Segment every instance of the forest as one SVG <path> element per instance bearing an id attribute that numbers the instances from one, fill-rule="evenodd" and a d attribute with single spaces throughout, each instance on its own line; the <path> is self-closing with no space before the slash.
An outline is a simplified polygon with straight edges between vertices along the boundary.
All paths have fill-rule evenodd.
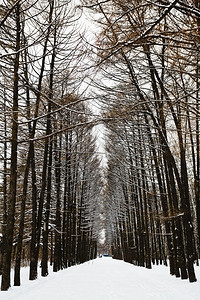
<path id="1" fill-rule="evenodd" d="M 11 284 L 10 271 L 14 267 L 14 286 L 20 286 L 20 271 L 23 266 L 29 266 L 29 280 L 37 279 L 39 265 L 43 277 L 48 276 L 49 262 L 53 267 L 54 272 L 92 259 L 103 253 L 132 264 L 150 269 L 154 263 L 169 266 L 169 274 L 193 282 L 197 281 L 193 265 L 199 264 L 200 252 L 200 41 L 200 1 L 196 0 L 47 0 L 0 0 L 0 7 L 0 154 L 0 259 L 1 291 L 7 291 Z M 103 161 L 99 146 L 97 127 L 103 132 L 103 147 L 106 157 Z"/>

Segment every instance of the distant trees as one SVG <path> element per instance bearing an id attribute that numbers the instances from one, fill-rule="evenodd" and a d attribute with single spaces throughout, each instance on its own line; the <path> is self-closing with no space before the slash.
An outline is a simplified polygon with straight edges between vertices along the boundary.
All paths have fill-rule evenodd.
<path id="1" fill-rule="evenodd" d="M 2 276 L 1 290 L 7 290 L 10 285 L 10 274 L 11 264 L 15 267 L 14 285 L 20 285 L 20 269 L 22 263 L 30 263 L 30 280 L 37 279 L 38 262 L 41 261 L 42 276 L 48 276 L 48 261 L 52 263 L 55 272 L 61 269 L 87 260 L 95 257 L 97 253 L 97 245 L 96 238 L 98 230 L 95 225 L 96 220 L 94 216 L 98 210 L 98 194 L 101 189 L 101 178 L 99 166 L 100 162 L 95 153 L 95 139 L 92 133 L 92 127 L 94 123 L 91 117 L 91 112 L 79 91 L 84 75 L 82 68 L 86 50 L 79 35 L 77 22 L 80 16 L 75 8 L 73 1 L 33 1 L 3 1 L 0 7 L 1 53 L 0 57 L 1 131 L 0 135 L 1 159 L 1 176 L 0 219 L 2 239 L 0 268 Z M 91 183 L 91 178 L 96 180 L 95 184 Z"/>
<path id="2" fill-rule="evenodd" d="M 104 107 L 104 115 L 107 121 L 106 125 L 108 132 L 107 150 L 109 154 L 106 193 L 107 197 L 106 210 L 110 209 L 107 221 L 107 231 L 113 251 L 114 256 L 150 268 L 152 262 L 166 262 L 169 258 L 170 268 L 170 273 L 184 279 L 189 278 L 190 282 L 196 281 L 193 264 L 199 256 L 199 125 L 199 78 L 198 74 L 199 64 L 199 4 L 195 1 L 160 1 L 156 2 L 146 1 L 94 1 L 90 4 L 84 1 L 85 5 L 97 12 L 96 19 L 102 27 L 96 43 L 98 65 L 100 70 L 100 79 L 96 85 L 101 88 L 100 101 Z"/>

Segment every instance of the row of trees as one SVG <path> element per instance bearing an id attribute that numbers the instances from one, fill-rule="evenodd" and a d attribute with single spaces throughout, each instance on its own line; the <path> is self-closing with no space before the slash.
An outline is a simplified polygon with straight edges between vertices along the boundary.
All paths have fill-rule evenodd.
<path id="1" fill-rule="evenodd" d="M 80 37 L 79 19 L 81 15 L 80 10 L 75 9 L 74 1 L 62 1 L 58 0 L 44 1 L 31 0 L 25 1 L 4 0 L 0 5 L 0 29 L 1 33 L 0 50 L 0 91 L 1 97 L 0 138 L 1 156 L 0 173 L 1 177 L 0 218 L 1 231 L 0 258 L 0 271 L 2 275 L 1 290 L 7 290 L 10 285 L 10 275 L 11 265 L 15 267 L 14 285 L 20 285 L 20 268 L 23 263 L 30 264 L 30 280 L 37 279 L 38 264 L 40 260 L 42 276 L 48 276 L 48 262 L 50 261 L 55 272 L 61 269 L 96 257 L 98 232 L 97 226 L 100 207 L 98 198 L 101 188 L 100 162 L 95 152 L 95 139 L 92 133 L 93 122 L 90 111 L 82 93 L 81 85 L 86 74 L 83 68 L 83 64 L 86 52 L 86 48 Z"/>
<path id="2" fill-rule="evenodd" d="M 1 114 L 0 121 L 1 173 L 0 222 L 2 235 L 0 265 L 2 275 L 1 290 L 7 290 L 10 285 L 10 271 L 13 263 L 15 267 L 14 285 L 20 285 L 20 268 L 22 263 L 30 263 L 30 280 L 36 279 L 39 260 L 43 276 L 48 276 L 48 261 L 52 262 L 54 271 L 85 261 L 96 256 L 98 235 L 105 226 L 107 246 L 111 247 L 113 256 L 151 269 L 151 263 L 166 263 L 169 259 L 170 273 L 184 279 L 189 278 L 190 282 L 196 281 L 194 262 L 198 260 L 200 253 L 200 184 L 199 87 L 200 3 L 195 0 L 154 1 L 120 0 L 90 1 L 82 0 L 83 6 L 91 9 L 101 29 L 91 56 L 98 68 L 98 79 L 95 85 L 100 92 L 95 95 L 101 105 L 107 133 L 106 149 L 108 153 L 108 167 L 106 171 L 106 181 L 101 179 L 100 163 L 95 151 L 95 140 L 92 133 L 94 120 L 83 95 L 83 83 L 89 69 L 85 64 L 88 60 L 88 50 L 80 34 L 79 19 L 81 15 L 80 7 L 76 7 L 74 1 L 3 0 L 0 5 L 0 25 L 1 37 L 0 72 Z M 102 196 L 102 185 L 106 186 Z M 101 201 L 104 197 L 104 208 Z"/>
<path id="3" fill-rule="evenodd" d="M 106 120 L 107 140 L 106 149 L 108 153 L 107 184 L 105 191 L 105 218 L 107 243 L 111 246 L 114 257 L 119 258 L 138 265 L 150 268 L 152 263 L 166 263 L 169 259 L 170 273 L 192 282 L 196 281 L 194 269 L 194 262 L 199 258 L 200 250 L 200 159 L 199 113 L 200 63 L 199 51 L 200 31 L 200 1 L 144 1 L 131 0 L 125 1 L 111 0 L 109 1 L 93 1 L 89 3 L 84 1 L 85 6 L 93 10 L 94 16 L 102 29 L 97 38 L 96 49 L 100 80 L 96 83 L 102 91 L 98 96 L 103 109 L 103 114 Z"/>

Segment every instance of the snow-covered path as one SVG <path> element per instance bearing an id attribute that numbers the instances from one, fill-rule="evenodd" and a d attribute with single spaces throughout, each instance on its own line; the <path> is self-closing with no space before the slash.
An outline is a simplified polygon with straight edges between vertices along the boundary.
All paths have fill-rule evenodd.
<path id="1" fill-rule="evenodd" d="M 169 275 L 168 268 L 161 266 L 154 266 L 153 270 L 149 270 L 131 265 L 122 261 L 114 260 L 108 257 L 101 258 L 76 266 L 61 271 L 57 273 L 52 273 L 46 278 L 40 278 L 33 282 L 28 281 L 28 268 L 24 269 L 22 273 L 22 278 L 23 282 L 21 287 L 13 287 L 7 292 L 0 292 L 0 300 L 87 300 L 150 300 L 200 300 L 200 267 L 196 267 L 198 280 L 196 283 L 191 284 L 187 281 L 183 281 Z"/>

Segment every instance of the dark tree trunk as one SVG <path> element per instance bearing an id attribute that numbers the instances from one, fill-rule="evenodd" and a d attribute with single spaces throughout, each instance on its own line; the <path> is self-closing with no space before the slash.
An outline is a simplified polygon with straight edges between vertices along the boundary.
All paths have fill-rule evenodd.
<path id="1" fill-rule="evenodd" d="M 59 146 L 57 143 L 57 138 L 56 136 L 54 142 L 55 162 L 55 170 L 56 190 L 56 213 L 55 228 L 55 241 L 54 258 L 53 271 L 55 272 L 59 271 L 62 267 L 62 262 L 61 243 L 61 195 L 60 191 L 61 179 L 61 148 L 62 140 L 60 136 L 59 141 Z"/>
<path id="2" fill-rule="evenodd" d="M 0 259 L 0 275 L 2 275 L 3 257 L 6 234 L 5 236 L 5 230 L 7 222 L 7 141 L 5 140 L 4 145 L 4 165 L 3 184 L 3 217 L 2 236 L 2 240 L 0 244 L 0 254 L 1 252 Z M 7 136 L 7 126 L 6 113 L 4 116 L 4 132 L 5 138 L 6 140 Z M 6 110 L 5 102 L 6 100 L 4 98 L 4 113 Z"/>
<path id="3" fill-rule="evenodd" d="M 28 157 L 27 162 L 25 169 L 23 186 L 23 190 L 21 202 L 20 218 L 19 231 L 17 242 L 17 250 L 15 264 L 14 286 L 20 286 L 20 269 L 21 265 L 22 247 L 23 238 L 24 228 L 25 208 L 27 192 L 28 183 L 29 167 L 30 163 L 30 159 Z M 27 154 L 30 155 L 30 153 Z"/>
<path id="4" fill-rule="evenodd" d="M 47 192 L 46 207 L 46 211 L 44 223 L 43 234 L 43 242 L 42 263 L 42 276 L 47 276 L 48 274 L 48 244 L 49 222 L 50 212 L 51 190 L 51 184 L 52 178 L 51 180 L 52 160 L 52 153 L 53 143 L 51 139 L 48 149 L 47 147 L 47 153 L 49 148 L 49 155 L 48 152 L 49 158 L 48 162 L 47 181 Z M 48 99 L 48 112 L 47 121 L 46 134 L 47 136 L 52 133 L 52 123 L 51 116 L 50 114 L 52 110 L 53 88 L 54 69 L 56 53 L 56 28 L 54 31 L 54 44 L 53 51 L 51 59 L 50 70 L 49 90 Z"/>
<path id="5" fill-rule="evenodd" d="M 30 142 L 31 161 L 32 181 L 32 215 L 31 232 L 31 236 L 30 255 L 30 270 L 29 279 L 31 280 L 35 280 L 37 277 L 37 269 L 36 250 L 36 238 L 37 218 L 37 193 L 36 176 L 35 159 L 34 146 L 33 142 Z"/>
<path id="6" fill-rule="evenodd" d="M 43 159 L 42 180 L 42 184 L 40 192 L 39 202 L 37 206 L 37 200 L 36 177 L 35 161 L 34 150 L 34 144 L 31 140 L 30 146 L 32 153 L 32 213 L 32 234 L 31 238 L 30 263 L 30 272 L 29 279 L 34 281 L 37 277 L 37 271 L 38 259 L 40 247 L 41 230 L 42 220 L 42 216 L 44 201 L 44 196 L 46 188 L 47 160 L 48 162 L 48 138 L 45 139 L 44 155 Z M 43 53 L 39 78 L 37 92 L 36 106 L 35 115 L 35 119 L 37 118 L 41 96 L 42 83 L 45 66 L 46 55 L 47 51 L 47 47 L 49 38 L 52 28 L 52 19 L 54 7 L 54 1 L 51 1 L 50 5 L 49 16 L 49 24 L 45 40 L 43 49 Z M 50 132 L 50 125 L 47 119 L 47 126 L 46 130 L 47 136 Z M 34 137 L 36 128 L 36 121 L 34 121 L 33 126 L 33 132 L 32 136 Z M 36 211 L 38 206 L 38 212 Z"/>
<path id="7" fill-rule="evenodd" d="M 20 273 L 22 254 L 23 237 L 24 231 L 24 227 L 25 209 L 27 193 L 28 185 L 28 180 L 30 167 L 31 157 L 31 152 L 29 147 L 29 149 L 26 165 L 25 168 L 23 185 L 23 189 L 21 203 L 19 232 L 17 242 L 17 249 L 15 265 L 14 285 L 19 287 L 20 283 Z M 30 107 L 30 95 L 29 86 L 27 85 L 26 90 L 26 102 L 27 118 L 29 119 L 31 118 Z M 27 83 L 29 82 L 28 73 L 28 68 L 27 57 L 28 53 L 27 49 L 25 49 L 24 54 L 25 55 L 24 60 L 25 58 L 24 67 L 24 76 L 26 80 Z M 25 24 L 23 24 L 22 35 L 23 33 L 23 41 L 25 46 L 27 45 L 26 36 L 25 38 L 24 28 Z M 32 132 L 32 128 L 31 123 L 28 123 L 28 129 L 30 137 L 31 139 Z"/>
<path id="8" fill-rule="evenodd" d="M 16 46 L 15 50 L 16 52 L 14 64 L 14 84 L 13 97 L 12 118 L 13 122 L 12 123 L 12 130 L 11 153 L 11 157 L 10 180 L 10 187 L 8 201 L 8 211 L 7 222 L 5 231 L 4 246 L 3 260 L 2 271 L 2 275 L 1 290 L 4 291 L 9 289 L 10 285 L 11 256 L 12 251 L 13 235 L 14 226 L 15 210 L 16 197 L 17 175 L 17 148 L 18 126 L 18 107 L 19 73 L 18 75 L 19 69 L 19 62 L 20 52 L 19 54 L 21 37 L 20 31 L 21 33 L 20 16 L 20 4 L 18 3 L 15 8 L 16 20 Z"/>
<path id="9" fill-rule="evenodd" d="M 45 210 L 46 208 L 45 216 L 43 232 L 43 243 L 42 256 L 42 260 L 41 265 L 42 269 L 41 273 L 44 277 L 48 275 L 48 243 L 49 223 L 50 211 L 51 195 L 51 191 L 52 177 L 51 172 L 52 174 L 52 146 L 53 148 L 52 141 L 50 142 L 49 153 L 48 167 L 47 184 L 47 194 L 46 205 Z"/>
<path id="10" fill-rule="evenodd" d="M 68 178 L 68 165 L 70 157 L 69 158 L 68 149 L 68 133 L 66 133 L 65 136 L 66 149 L 65 150 L 65 171 L 64 184 L 64 188 L 63 211 L 63 217 L 62 228 L 63 232 L 62 241 L 62 251 L 63 259 L 62 257 L 64 269 L 65 268 L 67 268 L 68 264 L 67 245 L 68 242 L 67 239 L 68 238 L 67 231 L 68 226 L 67 221 L 68 211 L 67 213 L 68 206 L 67 202 L 68 198 L 67 194 L 69 193 Z"/>

